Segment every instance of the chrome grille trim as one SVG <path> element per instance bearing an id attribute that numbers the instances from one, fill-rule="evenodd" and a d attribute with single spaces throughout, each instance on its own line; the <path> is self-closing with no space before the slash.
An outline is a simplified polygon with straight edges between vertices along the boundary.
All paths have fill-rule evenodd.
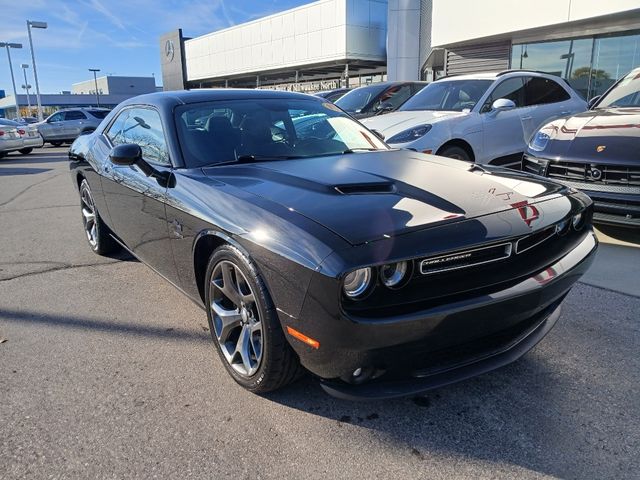
<path id="1" fill-rule="evenodd" d="M 420 273 L 423 275 L 428 275 L 450 271 L 474 267 L 480 265 L 491 263 L 507 259 L 511 256 L 513 248 L 513 242 L 508 242 L 506 243 L 496 244 L 478 248 L 453 252 L 443 255 L 425 258 L 420 261 Z M 437 265 L 438 260 L 452 258 L 469 254 L 470 255 L 476 252 L 497 248 L 498 247 L 504 247 L 504 252 L 501 256 L 487 260 L 484 260 L 467 264 L 448 267 L 437 268 L 426 270 L 425 267 L 425 262 L 436 262 Z"/>

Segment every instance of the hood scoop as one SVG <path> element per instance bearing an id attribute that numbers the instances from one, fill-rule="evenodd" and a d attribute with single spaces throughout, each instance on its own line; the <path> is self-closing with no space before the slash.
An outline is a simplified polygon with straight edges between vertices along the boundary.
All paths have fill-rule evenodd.
<path id="1" fill-rule="evenodd" d="M 378 183 L 369 183 L 351 184 L 337 185 L 333 187 L 337 192 L 343 195 L 374 194 L 386 194 L 395 193 L 396 189 L 393 183 L 387 182 L 380 182 Z"/>

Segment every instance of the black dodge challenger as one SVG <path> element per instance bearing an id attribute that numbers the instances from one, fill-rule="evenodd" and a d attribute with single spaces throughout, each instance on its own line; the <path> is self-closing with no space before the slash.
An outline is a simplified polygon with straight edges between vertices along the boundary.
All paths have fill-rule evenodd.
<path id="1" fill-rule="evenodd" d="M 83 223 L 89 245 L 99 255 L 124 247 L 206 309 L 213 341 L 229 374 L 243 387 L 258 393 L 277 389 L 294 380 L 305 369 L 318 376 L 325 391 L 346 398 L 380 398 L 413 394 L 474 376 L 514 361 L 538 343 L 557 321 L 562 300 L 591 263 L 598 244 L 591 228 L 592 202 L 584 193 L 523 173 L 389 148 L 375 135 L 332 104 L 320 98 L 284 92 L 228 89 L 149 94 L 130 99 L 113 110 L 96 131 L 76 140 L 69 151 L 71 174 L 80 194 Z"/>
<path id="2" fill-rule="evenodd" d="M 640 229 L 640 68 L 636 68 L 617 82 L 602 96 L 592 99 L 590 111 L 555 120 L 544 126 L 533 136 L 523 160 L 523 170 L 551 178 L 566 185 L 585 191 L 594 201 L 594 223 Z"/>

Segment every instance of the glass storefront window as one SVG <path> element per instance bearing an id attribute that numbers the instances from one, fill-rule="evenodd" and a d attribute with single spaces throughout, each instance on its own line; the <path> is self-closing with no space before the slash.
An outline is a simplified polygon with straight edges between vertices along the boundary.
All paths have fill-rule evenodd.
<path id="1" fill-rule="evenodd" d="M 513 45 L 511 61 L 511 68 L 543 71 L 566 79 L 573 88 L 584 98 L 588 98 L 589 80 L 589 73 L 591 66 L 591 57 L 593 42 L 593 38 L 576 39 L 528 44 Z"/>
<path id="2" fill-rule="evenodd" d="M 511 68 L 543 71 L 564 78 L 584 99 L 589 99 L 606 91 L 613 83 L 633 69 L 640 66 L 640 34 L 595 37 L 513 45 L 511 55 Z"/>
<path id="3" fill-rule="evenodd" d="M 603 94 L 611 85 L 624 76 L 636 67 L 640 66 L 640 34 L 623 36 L 596 38 L 594 48 L 591 92 L 591 97 Z"/>

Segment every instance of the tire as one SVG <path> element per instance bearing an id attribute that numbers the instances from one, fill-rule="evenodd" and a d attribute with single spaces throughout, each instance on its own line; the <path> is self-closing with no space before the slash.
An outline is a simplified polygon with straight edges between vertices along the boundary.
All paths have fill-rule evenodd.
<path id="1" fill-rule="evenodd" d="M 99 255 L 106 255 L 116 251 L 120 248 L 117 242 L 110 236 L 108 228 L 101 219 L 95 205 L 89 185 L 86 179 L 83 179 L 80 186 L 81 212 L 82 214 L 83 226 L 88 243 L 93 252 Z"/>
<path id="2" fill-rule="evenodd" d="M 466 150 L 460 147 L 456 146 L 448 146 L 439 151 L 438 155 L 468 162 L 472 162 L 470 157 Z"/>
<path id="3" fill-rule="evenodd" d="M 24 155 L 30 154 L 33 150 L 33 148 L 22 148 L 24 149 L 20 149 L 19 152 Z"/>
<path id="4" fill-rule="evenodd" d="M 285 338 L 275 309 L 263 280 L 251 260 L 236 248 L 229 245 L 223 245 L 214 251 L 209 261 L 206 274 L 205 295 L 210 332 L 219 355 L 227 371 L 236 382 L 244 388 L 256 394 L 264 393 L 281 388 L 297 379 L 302 372 L 299 359 Z M 227 329 L 223 328 L 222 318 L 226 319 Z"/>
<path id="5" fill-rule="evenodd" d="M 54 147 L 58 147 L 62 145 L 63 143 L 63 141 L 50 141 L 49 143 Z"/>
<path id="6" fill-rule="evenodd" d="M 6 152 L 0 152 L 0 158 L 2 158 L 6 156 Z"/>

